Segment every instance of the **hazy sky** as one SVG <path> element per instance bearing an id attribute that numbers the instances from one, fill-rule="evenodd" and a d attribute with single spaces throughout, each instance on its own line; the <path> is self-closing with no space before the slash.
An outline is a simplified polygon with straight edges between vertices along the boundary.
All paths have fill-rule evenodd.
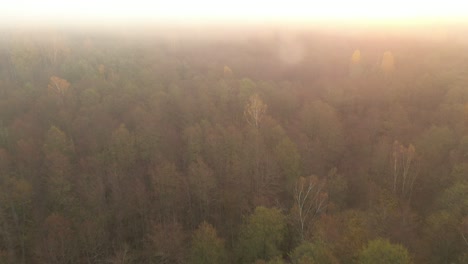
<path id="1" fill-rule="evenodd" d="M 178 0 L 155 0 L 151 1 L 139 0 L 126 1 L 122 0 L 105 1 L 91 0 L 70 1 L 64 0 L 6 0 L 0 7 L 0 24 L 18 24 L 22 23 L 35 24 L 41 22 L 83 24 L 115 23 L 146 22 L 150 21 L 159 22 L 182 23 L 209 22 L 292 22 L 312 20 L 353 21 L 360 21 L 380 23 L 419 23 L 423 21 L 468 21 L 468 0 L 450 0 L 438 1 L 430 0 L 422 1 L 400 0 L 375 1 L 367 0 L 311 0 L 307 1 L 297 0 L 279 1 L 255 0 L 233 0 L 229 1 L 199 0 L 188 1 Z"/>

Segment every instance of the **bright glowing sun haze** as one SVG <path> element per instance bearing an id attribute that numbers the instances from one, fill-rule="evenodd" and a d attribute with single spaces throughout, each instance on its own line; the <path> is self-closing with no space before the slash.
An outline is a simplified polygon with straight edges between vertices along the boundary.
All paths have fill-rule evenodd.
<path id="1" fill-rule="evenodd" d="M 55 23 L 68 24 L 131 23 L 138 22 L 197 23 L 233 22 L 237 23 L 248 22 L 277 22 L 282 23 L 292 22 L 323 21 L 379 23 L 399 24 L 433 22 L 466 22 L 468 17 L 468 1 L 462 0 L 452 0 L 438 1 L 430 0 L 422 1 L 400 0 L 375 1 L 367 0 L 332 0 L 320 1 L 312 0 L 308 1 L 296 0 L 283 1 L 265 0 L 233 0 L 229 1 L 201 0 L 156 0 L 150 1 L 140 0 L 126 1 L 120 0 L 106 1 L 88 0 L 75 1 L 59 0 L 8 0 L 0 6 L 0 24 L 16 24 Z"/>

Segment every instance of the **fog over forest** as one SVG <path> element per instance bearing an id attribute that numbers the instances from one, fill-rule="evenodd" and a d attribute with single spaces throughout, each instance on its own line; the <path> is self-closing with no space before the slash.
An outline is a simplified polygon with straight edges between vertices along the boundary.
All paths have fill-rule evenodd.
<path id="1" fill-rule="evenodd" d="M 418 25 L 312 24 L 204 24 L 116 25 L 104 23 L 100 26 L 0 25 L 0 263 L 39 264 L 103 263 L 122 264 L 152 263 L 361 264 L 468 264 L 468 26 L 455 23 Z"/>

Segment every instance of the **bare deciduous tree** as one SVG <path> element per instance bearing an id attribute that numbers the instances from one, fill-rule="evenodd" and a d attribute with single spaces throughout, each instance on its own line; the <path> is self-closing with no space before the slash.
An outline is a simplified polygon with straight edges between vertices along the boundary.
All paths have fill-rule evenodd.
<path id="1" fill-rule="evenodd" d="M 261 121 L 267 109 L 267 105 L 263 103 L 258 94 L 253 94 L 250 98 L 244 110 L 244 114 L 248 123 L 252 126 L 256 128 L 258 128 Z"/>
<path id="2" fill-rule="evenodd" d="M 397 141 L 395 141 L 393 145 L 393 151 L 392 155 L 393 159 L 393 192 L 403 198 L 410 200 L 415 180 L 417 179 L 417 172 L 411 171 L 412 167 L 414 167 L 415 153 L 415 147 L 411 144 L 407 147 L 403 146 L 402 144 Z"/>
<path id="3" fill-rule="evenodd" d="M 300 226 L 301 239 L 304 239 L 304 234 L 306 230 L 306 223 L 311 220 L 315 218 L 327 207 L 328 201 L 328 195 L 325 188 L 326 182 L 319 179 L 315 176 L 311 176 L 309 177 L 301 177 L 297 180 L 296 185 L 294 191 L 295 209 Z"/>
<path id="4" fill-rule="evenodd" d="M 468 247 L 468 216 L 465 216 L 463 220 L 462 221 L 460 229 L 460 233 L 464 241 L 466 246 Z"/>

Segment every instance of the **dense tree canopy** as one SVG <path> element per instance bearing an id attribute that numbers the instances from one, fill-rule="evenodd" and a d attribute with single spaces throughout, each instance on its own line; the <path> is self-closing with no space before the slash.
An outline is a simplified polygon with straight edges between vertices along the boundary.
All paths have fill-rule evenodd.
<path id="1" fill-rule="evenodd" d="M 2 28 L 0 35 L 0 263 L 344 263 L 468 263 L 468 82 L 468 49 L 465 42 L 456 38 L 422 40 L 389 32 L 358 33 L 306 30 L 293 31 L 264 29 L 255 34 L 228 32 L 199 35 L 180 29 L 148 29 L 144 35 L 125 29 L 117 31 L 10 31 Z M 285 46 L 283 35 L 295 41 Z M 301 47 L 300 52 L 289 47 Z"/>
<path id="2" fill-rule="evenodd" d="M 387 241 L 380 239 L 369 241 L 368 246 L 364 249 L 362 251 L 359 258 L 359 264 L 369 264 L 374 263 L 391 264 L 411 264 L 412 262 L 406 249 L 399 245 L 394 245 Z"/>

